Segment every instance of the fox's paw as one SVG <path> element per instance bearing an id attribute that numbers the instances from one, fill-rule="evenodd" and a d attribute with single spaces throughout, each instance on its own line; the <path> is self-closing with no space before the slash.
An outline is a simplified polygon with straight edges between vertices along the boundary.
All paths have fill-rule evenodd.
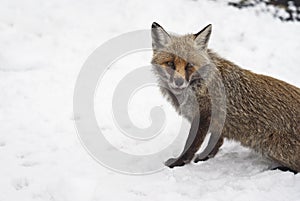
<path id="1" fill-rule="evenodd" d="M 195 160 L 194 158 L 194 163 L 196 163 L 200 161 L 205 161 L 209 159 L 209 156 L 203 157 L 199 156 L 201 155 L 196 155 Z"/>
<path id="2" fill-rule="evenodd" d="M 184 166 L 185 164 L 184 160 L 180 158 L 172 158 L 168 159 L 165 163 L 165 165 L 169 167 L 170 168 L 172 168 L 178 166 Z"/>
<path id="3" fill-rule="evenodd" d="M 289 171 L 287 172 L 291 172 L 295 174 L 296 174 L 300 173 L 292 169 L 288 168 L 290 167 L 281 166 L 277 166 L 279 167 L 275 167 L 270 170 L 280 170 L 285 172 Z"/>

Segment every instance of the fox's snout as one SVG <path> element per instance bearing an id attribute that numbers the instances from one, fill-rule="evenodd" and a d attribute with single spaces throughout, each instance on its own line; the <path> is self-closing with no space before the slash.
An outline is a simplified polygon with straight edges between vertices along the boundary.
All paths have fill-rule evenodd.
<path id="1" fill-rule="evenodd" d="M 177 87 L 179 87 L 183 85 L 184 81 L 183 79 L 179 77 L 180 78 L 174 78 L 174 82 Z"/>
<path id="2" fill-rule="evenodd" d="M 173 76 L 171 76 L 168 82 L 168 86 L 169 85 L 171 89 L 180 90 L 182 90 L 186 88 L 189 84 L 187 80 L 180 75 L 178 75 L 177 76 L 176 71 Z"/>

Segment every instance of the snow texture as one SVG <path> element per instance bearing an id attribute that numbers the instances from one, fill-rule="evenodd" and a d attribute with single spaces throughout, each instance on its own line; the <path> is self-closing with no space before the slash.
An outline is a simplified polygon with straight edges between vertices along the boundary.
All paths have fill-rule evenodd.
<path id="1" fill-rule="evenodd" d="M 260 13 L 262 12 L 269 13 L 275 18 L 279 19 L 283 21 L 300 21 L 300 1 L 298 0 L 225 0 L 228 1 L 228 5 L 230 5 L 239 8 L 248 8 L 255 9 L 255 12 Z"/>
<path id="2" fill-rule="evenodd" d="M 150 28 L 152 22 L 156 21 L 172 32 L 183 33 L 197 32 L 209 23 L 213 23 L 213 31 L 209 46 L 223 56 L 252 71 L 269 75 L 299 86 L 300 42 L 300 25 L 292 22 L 282 23 L 268 15 L 245 9 L 241 10 L 228 6 L 224 2 L 181 0 L 150 1 L 92 0 L 82 1 L 60 0 L 47 1 L 29 0 L 25 1 L 9 0 L 1 0 L 0 13 L 0 84 L 1 92 L 0 109 L 0 201 L 109 201 L 122 200 L 138 201 L 168 200 L 179 201 L 205 200 L 210 201 L 215 200 L 300 201 L 300 174 L 296 175 L 289 172 L 270 171 L 270 162 L 236 143 L 227 141 L 214 159 L 173 169 L 167 168 L 157 173 L 141 176 L 123 175 L 107 169 L 92 159 L 82 146 L 76 132 L 72 107 L 74 85 L 82 65 L 89 55 L 100 45 L 107 40 L 125 32 Z M 109 84 L 116 83 L 124 73 L 132 68 L 126 66 L 149 65 L 151 53 L 133 55 L 119 62 L 129 64 L 120 66 L 116 64 L 107 75 L 111 82 L 103 81 L 104 89 L 98 88 L 95 100 L 102 102 L 94 106 L 100 126 L 106 129 L 108 137 L 118 146 L 124 146 L 128 152 L 155 152 L 176 133 L 176 122 L 180 119 L 154 87 L 138 92 L 131 102 L 129 113 L 134 123 L 141 127 L 149 125 L 149 111 L 156 104 L 165 105 L 167 117 L 166 135 L 160 140 L 147 145 L 145 149 L 138 143 L 126 143 L 111 119 L 111 112 L 102 108 L 109 108 L 110 99 L 100 99 L 105 93 L 109 94 L 112 89 Z M 179 154 L 185 141 L 173 155 Z"/>

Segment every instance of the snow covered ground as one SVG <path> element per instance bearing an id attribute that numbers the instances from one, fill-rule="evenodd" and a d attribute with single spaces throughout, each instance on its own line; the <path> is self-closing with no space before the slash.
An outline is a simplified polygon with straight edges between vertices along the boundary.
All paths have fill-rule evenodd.
<path id="1" fill-rule="evenodd" d="M 209 23 L 213 23 L 213 32 L 209 46 L 221 55 L 254 72 L 268 74 L 300 87 L 299 75 L 300 71 L 299 43 L 300 25 L 296 23 L 283 23 L 267 15 L 256 13 L 252 10 L 240 10 L 226 6 L 225 2 L 180 0 L 152 1 L 91 0 L 83 1 L 59 0 L 47 1 L 29 0 L 25 1 L 9 0 L 0 0 L 0 86 L 1 90 L 0 107 L 0 201 L 31 201 L 35 200 L 64 201 L 157 200 L 247 200 L 300 201 L 300 174 L 296 175 L 286 172 L 268 170 L 270 163 L 255 153 L 232 142 L 226 142 L 216 157 L 208 161 L 188 165 L 182 168 L 166 169 L 154 174 L 140 176 L 124 175 L 107 169 L 93 160 L 80 143 L 74 124 L 73 109 L 73 92 L 76 80 L 82 65 L 89 55 L 100 45 L 109 39 L 125 32 L 150 28 L 152 22 L 156 21 L 170 31 L 179 33 L 196 32 Z M 136 94 L 137 98 L 132 100 L 129 113 L 136 124 L 140 126 L 148 125 L 149 111 L 156 104 L 164 105 L 167 110 L 169 128 L 165 132 L 171 136 L 176 127 L 172 126 L 180 119 L 162 98 L 155 87 Z M 131 144 L 119 139 L 120 134 L 104 108 L 110 108 L 101 104 L 95 105 L 98 120 L 100 125 L 108 130 L 108 138 L 131 151 L 140 151 L 141 147 L 130 149 Z M 107 74 L 113 84 L 124 71 L 117 65 Z M 154 143 L 145 151 L 155 151 L 163 143 L 168 141 L 168 135 L 159 143 Z M 145 58 L 142 65 L 149 65 L 150 52 L 136 57 Z M 124 61 L 136 66 L 134 56 Z M 106 91 L 110 91 L 109 81 L 102 86 L 107 86 Z M 96 101 L 101 95 L 101 91 L 97 90 Z M 110 100 L 106 98 L 103 103 L 109 104 Z M 179 146 L 177 152 L 172 154 L 179 153 L 182 148 Z"/>

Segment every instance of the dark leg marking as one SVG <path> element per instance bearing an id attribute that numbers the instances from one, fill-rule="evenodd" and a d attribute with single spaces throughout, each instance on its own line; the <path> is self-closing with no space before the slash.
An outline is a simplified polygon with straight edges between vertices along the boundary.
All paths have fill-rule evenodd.
<path id="1" fill-rule="evenodd" d="M 182 166 L 190 162 L 193 158 L 195 154 L 196 153 L 203 142 L 206 135 L 208 131 L 210 123 L 210 117 L 207 115 L 201 115 L 200 117 L 196 116 L 192 122 L 190 131 L 183 151 L 181 155 L 177 158 L 172 158 L 166 161 L 165 165 L 171 168 L 175 167 L 176 166 Z"/>

